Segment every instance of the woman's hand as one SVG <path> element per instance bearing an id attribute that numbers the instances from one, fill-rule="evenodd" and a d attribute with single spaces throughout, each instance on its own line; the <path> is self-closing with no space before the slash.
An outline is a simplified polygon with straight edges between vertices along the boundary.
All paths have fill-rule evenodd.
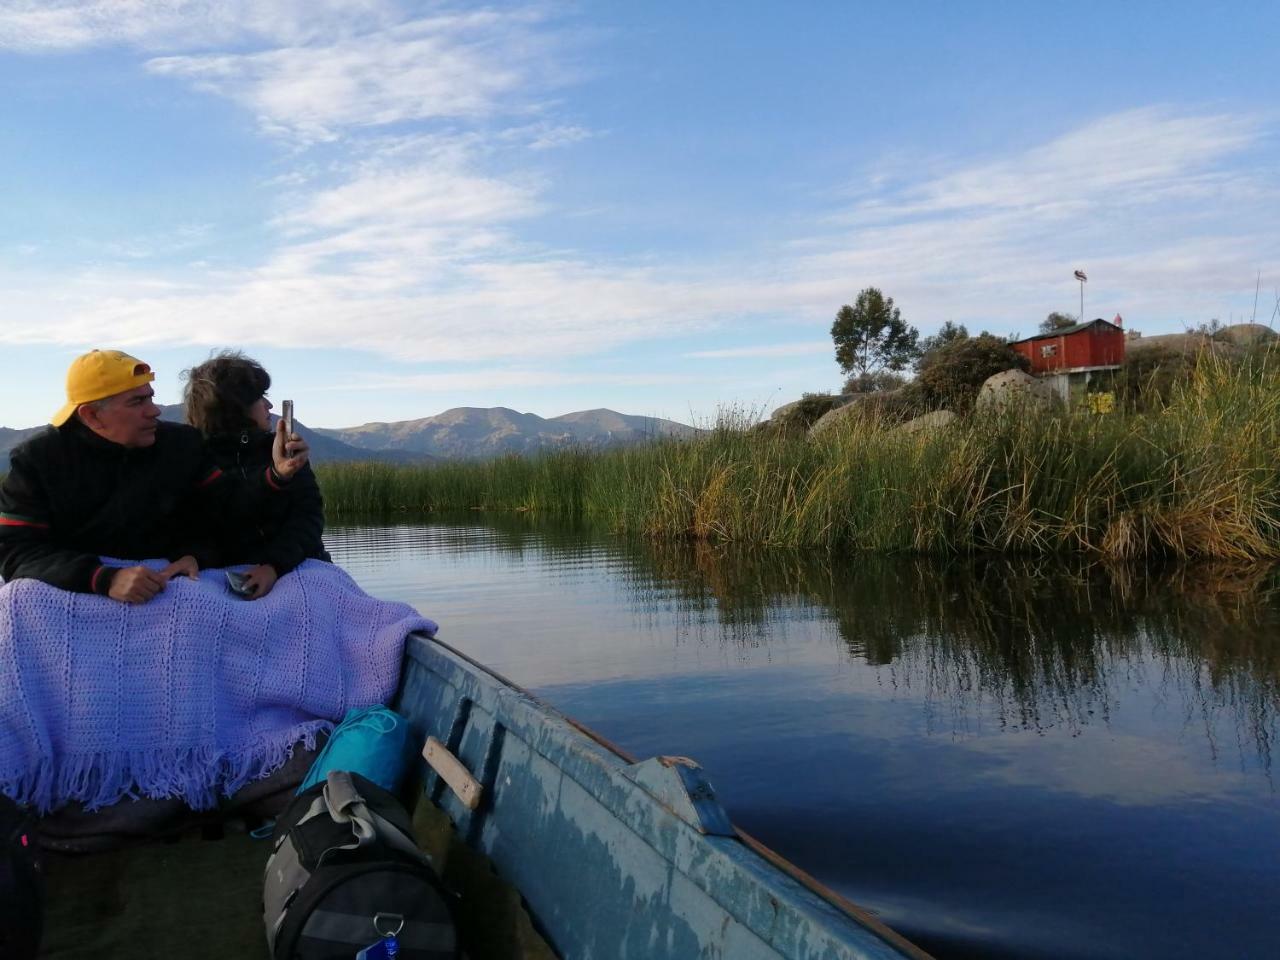
<path id="1" fill-rule="evenodd" d="M 185 576 L 193 580 L 198 579 L 199 565 L 192 555 L 184 555 L 164 568 L 161 572 L 161 576 L 164 577 L 166 583 L 176 576 Z"/>
<path id="2" fill-rule="evenodd" d="M 246 572 L 244 582 L 246 590 L 251 594 L 250 599 L 255 600 L 266 596 L 274 586 L 278 579 L 277 571 L 270 564 L 260 564 L 251 568 Z"/>
<path id="3" fill-rule="evenodd" d="M 309 461 L 309 445 L 299 434 L 295 433 L 286 436 L 284 420 L 277 420 L 272 450 L 273 469 L 281 479 L 288 480 Z"/>

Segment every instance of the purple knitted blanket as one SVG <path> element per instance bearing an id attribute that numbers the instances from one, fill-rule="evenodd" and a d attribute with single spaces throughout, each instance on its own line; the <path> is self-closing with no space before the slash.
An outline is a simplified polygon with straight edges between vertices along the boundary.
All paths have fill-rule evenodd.
<path id="1" fill-rule="evenodd" d="M 308 560 L 259 601 L 239 600 L 227 590 L 223 570 L 202 571 L 199 581 L 177 578 L 154 600 L 136 607 L 93 595 L 65 592 L 33 580 L 17 580 L 0 587 L 0 793 L 46 812 L 76 799 L 92 810 L 128 796 L 180 797 L 195 809 L 207 808 L 251 780 L 267 776 L 284 763 L 298 742 L 313 748 L 316 736 L 351 709 L 386 702 L 396 691 L 405 636 L 414 629 L 434 634 L 437 626 L 407 605 L 370 598 L 341 567 Z"/>

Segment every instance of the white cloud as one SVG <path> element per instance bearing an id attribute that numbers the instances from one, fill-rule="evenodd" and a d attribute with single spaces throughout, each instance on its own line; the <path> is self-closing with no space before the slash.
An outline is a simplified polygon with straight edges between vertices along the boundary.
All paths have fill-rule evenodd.
<path id="1" fill-rule="evenodd" d="M 1154 107 L 1117 113 L 996 158 L 895 156 L 892 166 L 856 174 L 856 187 L 829 193 L 836 214 L 777 235 L 776 248 L 745 256 L 735 235 L 708 227 L 701 256 L 662 244 L 626 259 L 585 241 L 566 250 L 552 222 L 578 218 L 570 235 L 582 235 L 586 205 L 573 206 L 574 184 L 554 180 L 558 155 L 603 132 L 586 129 L 555 95 L 572 80 L 575 37 L 550 6 L 465 10 L 389 0 L 0 0 L 0 48 L 31 53 L 110 46 L 137 50 L 154 84 L 192 86 L 239 105 L 272 137 L 278 161 L 258 179 L 275 196 L 257 234 L 236 223 L 237 236 L 170 233 L 172 225 L 122 236 L 112 248 L 68 238 L 61 251 L 90 251 L 80 268 L 42 268 L 38 249 L 1 268 L 0 343 L 163 345 L 354 348 L 397 360 L 456 365 L 415 389 L 472 389 L 480 365 L 485 382 L 515 387 L 585 383 L 579 374 L 512 368 L 720 329 L 718 348 L 684 355 L 701 361 L 796 356 L 795 367 L 830 353 L 825 334 L 835 310 L 867 285 L 881 286 L 926 334 L 948 319 L 999 332 L 1029 332 L 1049 310 L 1075 310 L 1074 267 L 1089 270 L 1086 310 L 1155 332 L 1229 313 L 1226 304 L 1251 297 L 1258 268 L 1268 289 L 1280 279 L 1280 174 L 1255 158 L 1275 132 L 1268 117 Z M 630 197 L 593 195 L 590 214 L 612 237 L 627 232 Z M 263 255 L 228 269 L 245 232 Z M 645 236 L 660 235 L 659 204 L 636 215 Z M 184 246 L 202 261 L 173 266 Z M 635 372 L 635 384 L 652 385 L 661 373 Z"/>
<path id="2" fill-rule="evenodd" d="M 121 345 L 184 343 L 358 348 L 396 359 L 458 363 L 584 355 L 754 317 L 814 334 L 863 286 L 874 283 L 896 297 L 908 320 L 928 331 L 946 318 L 1000 330 L 1029 329 L 1050 310 L 1073 306 L 1072 268 L 1086 266 L 1092 278 L 1086 310 L 1136 321 L 1173 316 L 1204 319 L 1235 286 L 1252 288 L 1255 268 L 1280 274 L 1280 244 L 1270 227 L 1278 210 L 1276 174 L 1234 166 L 1265 131 L 1258 118 L 1149 109 L 1116 114 L 1010 157 L 971 163 L 919 182 L 877 177 L 825 234 L 780 242 L 769 262 L 730 262 L 737 252 L 729 246 L 699 262 L 670 251 L 631 262 L 588 249 L 557 250 L 540 241 L 541 218 L 575 213 L 550 207 L 548 183 L 526 171 L 532 151 L 571 144 L 591 134 L 561 117 L 528 113 L 560 79 L 552 67 L 557 40 L 536 11 L 446 14 L 397 24 L 390 4 L 368 3 L 230 5 L 245 17 L 238 27 L 220 3 L 101 3 L 8 6 L 0 10 L 0 44 L 24 31 L 26 48 L 113 42 L 173 50 L 267 40 L 281 45 L 265 51 L 155 57 L 147 62 L 152 73 L 180 78 L 246 106 L 266 128 L 301 142 L 331 141 L 327 164 L 315 150 L 272 179 L 281 196 L 269 224 L 275 243 L 257 265 L 231 270 L 190 267 L 180 275 L 123 268 L 38 278 L 31 274 L 9 281 L 3 342 L 93 344 L 108 330 Z M 689 356 L 704 359 L 821 355 L 830 343 L 808 340 L 703 351 Z M 311 11 L 319 21 L 342 20 L 312 32 Z"/>
<path id="3" fill-rule="evenodd" d="M 899 216 L 961 212 L 1018 210 L 1045 220 L 1068 219 L 1096 210 L 1101 204 L 1128 206 L 1146 205 L 1163 200 L 1170 191 L 1185 198 L 1214 196 L 1233 180 L 1204 171 L 1216 162 L 1253 144 L 1262 132 L 1258 118 L 1233 115 L 1180 115 L 1163 108 L 1143 108 L 1107 116 L 1012 158 L 968 167 L 905 190 L 901 198 L 884 203 L 868 202 L 855 214 Z"/>
<path id="4" fill-rule="evenodd" d="M 308 43 L 318 38 L 382 28 L 402 18 L 399 4 L 383 0 L 148 0 L 6 0 L 0 4 L 0 49 L 40 52 L 126 44 L 144 49 L 207 49 L 216 46 L 249 41 L 290 44 Z"/>
<path id="5" fill-rule="evenodd" d="M 149 275 L 135 269 L 12 280 L 5 340 L 77 342 L 107 322 L 138 343 L 241 334 L 242 342 L 343 345 L 356 332 L 364 347 L 398 357 L 475 359 L 593 352 L 628 342 L 704 329 L 726 318 L 789 316 L 809 333 L 868 283 L 883 287 L 926 333 L 946 318 L 999 330 L 1028 329 L 1051 309 L 1072 309 L 1074 267 L 1090 270 L 1087 312 L 1169 322 L 1218 314 L 1234 288 L 1251 293 L 1256 268 L 1269 280 L 1280 270 L 1280 241 L 1271 226 L 1280 210 L 1276 173 L 1237 164 L 1267 131 L 1260 117 L 1151 108 L 1118 112 L 1007 157 L 955 163 L 945 173 L 910 180 L 920 163 L 898 156 L 894 170 L 865 174 L 855 201 L 820 235 L 781 241 L 769 262 L 727 264 L 737 251 L 728 246 L 699 262 L 661 251 L 639 264 L 587 250 L 553 250 L 541 241 L 541 216 L 573 217 L 579 210 L 550 208 L 548 184 L 526 171 L 535 151 L 568 146 L 594 135 L 545 104 L 551 90 L 565 80 L 565 37 L 538 6 L 420 14 L 422 7 L 383 0 L 0 0 L 0 47 L 34 51 L 117 44 L 159 53 L 145 62 L 150 72 L 184 81 L 245 106 L 266 129 L 302 145 L 326 140 L 330 154 L 315 150 L 272 178 L 283 194 L 269 224 L 276 245 L 252 268 Z M 698 359 L 817 354 L 830 347 L 811 342 L 703 351 Z M 141 259 L 156 247 L 144 238 L 118 242 L 116 256 Z"/>
<path id="6" fill-rule="evenodd" d="M 532 137 L 529 143 L 530 149 L 537 150 L 553 149 L 578 143 L 596 136 L 594 132 L 580 126 L 566 125 L 553 126 L 545 125 L 532 130 Z"/>
<path id="7" fill-rule="evenodd" d="M 391 230 L 416 227 L 437 229 L 455 225 L 503 222 L 532 215 L 538 209 L 533 190 L 511 182 L 480 176 L 458 167 L 451 169 L 438 163 L 374 171 L 357 176 L 338 186 L 317 191 L 306 196 L 302 204 L 278 218 L 277 223 L 290 232 L 340 230 L 370 225 Z"/>
<path id="8" fill-rule="evenodd" d="M 356 348 L 407 361 L 461 362 L 508 357 L 563 357 L 603 351 L 627 343 L 694 329 L 727 300 L 727 291 L 680 288 L 640 271 L 609 270 L 578 260 L 473 265 L 449 269 L 435 288 L 421 292 L 397 292 L 403 279 L 396 265 L 377 262 L 328 275 L 304 257 L 295 263 L 285 255 L 258 271 L 238 276 L 210 276 L 203 286 L 162 285 L 158 290 L 118 275 L 89 278 L 68 289 L 53 303 L 35 293 L 27 298 L 28 309 L 42 317 L 41 323 L 24 322 L 21 300 L 11 305 L 20 322 L 9 325 L 2 337 L 8 342 L 81 344 L 99 341 L 106 330 L 121 345 L 194 343 Z"/>
<path id="9" fill-rule="evenodd" d="M 797 342 L 691 352 L 682 355 L 687 359 L 729 359 L 810 355 L 827 354 L 831 352 L 832 346 L 830 341 L 804 341 Z"/>
<path id="10" fill-rule="evenodd" d="M 795 274 L 820 288 L 824 278 L 843 277 L 845 301 L 861 286 L 875 284 L 894 295 L 909 321 L 929 328 L 946 319 L 1026 331 L 1052 309 L 1072 309 L 1076 288 L 1070 276 L 1075 267 L 1088 267 L 1085 313 L 1109 316 L 1115 312 L 1168 326 L 1218 313 L 1234 294 L 1250 292 L 1257 268 L 1266 276 L 1280 274 L 1280 241 L 1269 225 L 1280 211 L 1280 182 L 1270 169 L 1248 166 L 1247 153 L 1268 131 L 1259 117 L 1180 113 L 1152 108 L 1106 117 L 1043 145 L 999 161 L 977 163 L 916 184 L 893 187 L 853 205 L 842 215 L 843 231 L 809 238 L 796 246 Z"/>
<path id="11" fill-rule="evenodd" d="M 963 748 L 981 758 L 974 761 L 975 778 L 1010 787 L 1028 787 L 1105 800 L 1118 805 L 1146 806 L 1201 802 L 1206 798 L 1246 792 L 1247 773 L 1204 762 L 1206 754 L 1212 756 L 1215 740 L 1232 741 L 1231 716 L 1216 718 L 1203 744 L 1190 737 L 1187 742 L 1157 743 L 1149 736 L 1118 729 L 1119 724 L 1108 724 L 1104 731 L 1089 730 L 1079 739 L 1059 740 L 1047 751 L 1044 739 L 1027 736 L 980 737 L 965 741 Z M 1153 769 L 1161 770 L 1158 779 L 1149 775 Z"/>
<path id="12" fill-rule="evenodd" d="M 526 95 L 530 89 L 545 89 L 552 82 L 555 59 L 548 35 L 533 30 L 537 18 L 525 13 L 478 12 L 426 18 L 327 44 L 285 47 L 256 53 L 157 57 L 145 65 L 153 73 L 187 79 L 200 89 L 232 99 L 253 113 L 266 130 L 310 141 L 333 140 L 346 128 L 367 128 L 422 120 L 472 118 L 532 109 Z"/>

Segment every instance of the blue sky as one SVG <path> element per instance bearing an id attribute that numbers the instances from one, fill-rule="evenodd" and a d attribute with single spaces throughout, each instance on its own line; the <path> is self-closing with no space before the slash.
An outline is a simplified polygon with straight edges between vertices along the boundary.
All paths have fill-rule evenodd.
<path id="1" fill-rule="evenodd" d="M 1260 271 L 1259 321 L 1271 321 L 1280 287 L 1280 87 L 1274 64 L 1280 9 L 1275 3 L 605 3 L 402 3 L 379 0 L 88 0 L 0 0 L 0 290 L 0 426 L 35 426 L 57 409 L 68 360 L 91 346 L 127 348 L 156 366 L 161 400 L 178 398 L 178 372 L 220 346 L 238 347 L 263 360 L 306 424 L 334 427 L 431 415 L 454 405 L 505 406 L 549 416 L 590 407 L 705 421 L 725 406 L 765 411 L 806 391 L 840 386 L 828 332 L 834 312 L 867 285 L 880 286 L 925 335 L 949 320 L 1005 334 L 1030 333 L 1049 311 L 1078 311 L 1073 269 L 1086 268 L 1085 312 L 1157 334 L 1211 319 L 1249 320 Z"/>

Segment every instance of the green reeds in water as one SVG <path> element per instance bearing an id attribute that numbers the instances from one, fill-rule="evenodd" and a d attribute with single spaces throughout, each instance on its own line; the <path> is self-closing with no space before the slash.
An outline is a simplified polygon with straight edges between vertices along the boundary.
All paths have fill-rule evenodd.
<path id="1" fill-rule="evenodd" d="M 1247 559 L 1280 557 L 1280 379 L 1275 365 L 1230 366 L 1207 359 L 1159 412 L 1104 415 L 1013 410 L 997 415 L 975 414 L 938 429 L 910 434 L 874 420 L 854 417 L 815 438 L 758 429 L 729 417 L 697 438 L 598 451 L 571 449 L 535 456 L 411 466 L 336 463 L 318 469 L 331 518 L 474 509 L 531 511 L 560 518 L 589 520 L 629 534 L 850 551 L 946 553 L 981 551 L 1048 553 L 1081 551 L 1115 558 L 1161 555 Z"/>
<path id="2" fill-rule="evenodd" d="M 317 467 L 329 517 L 365 517 L 463 510 L 534 510 L 553 515 L 574 518 L 582 517 L 583 484 L 591 472 L 592 454 L 573 448 L 530 458 L 512 456 L 480 461 L 448 461 L 427 466 L 390 464 L 377 462 L 327 464 Z"/>

